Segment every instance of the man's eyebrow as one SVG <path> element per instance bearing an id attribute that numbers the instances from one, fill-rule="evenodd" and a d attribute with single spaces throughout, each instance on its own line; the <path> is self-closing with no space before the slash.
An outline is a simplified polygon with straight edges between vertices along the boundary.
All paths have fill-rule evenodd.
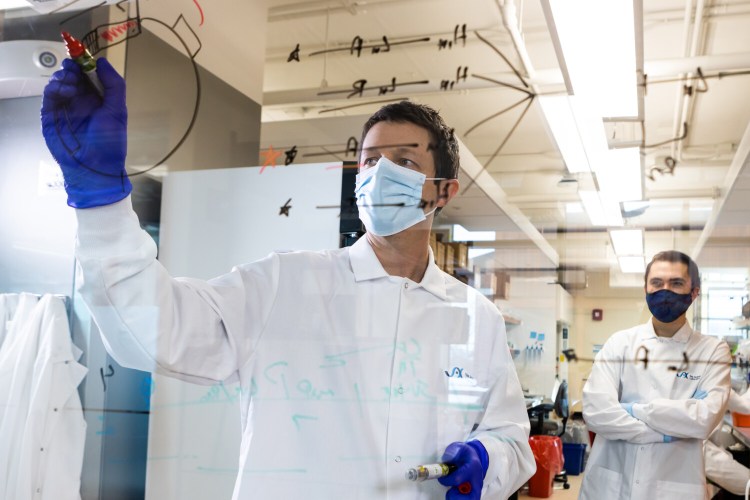
<path id="1" fill-rule="evenodd" d="M 377 145 L 366 147 L 362 147 L 361 150 L 364 151 L 370 150 L 391 149 L 395 148 L 402 149 L 406 149 L 419 148 L 421 144 L 417 143 L 403 143 L 401 144 L 393 144 Z"/>

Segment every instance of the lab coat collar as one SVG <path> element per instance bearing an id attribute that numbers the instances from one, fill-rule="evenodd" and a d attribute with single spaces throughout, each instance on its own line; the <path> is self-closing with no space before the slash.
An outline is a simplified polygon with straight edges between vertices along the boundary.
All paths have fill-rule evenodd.
<path id="1" fill-rule="evenodd" d="M 363 236 L 349 248 L 350 261 L 356 282 L 382 278 L 389 278 L 389 274 L 385 271 L 366 237 Z M 421 281 L 418 285 L 442 300 L 447 300 L 446 283 L 446 278 L 444 274 L 437 266 L 434 261 L 434 256 L 431 248 L 429 248 L 429 260 L 427 268 Z"/>
<path id="2" fill-rule="evenodd" d="M 644 326 L 642 330 L 642 340 L 653 339 L 660 339 L 665 341 L 669 341 L 681 343 L 687 343 L 694 331 L 687 320 L 685 323 L 671 338 L 659 337 L 655 332 L 652 321 L 650 319 Z"/>

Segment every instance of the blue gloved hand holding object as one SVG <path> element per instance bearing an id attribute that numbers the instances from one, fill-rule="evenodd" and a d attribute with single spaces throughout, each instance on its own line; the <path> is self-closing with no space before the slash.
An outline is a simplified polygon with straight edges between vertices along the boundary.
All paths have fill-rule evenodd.
<path id="1" fill-rule="evenodd" d="M 104 96 L 100 96 L 83 73 L 79 65 L 70 59 L 64 59 L 61 70 L 54 73 L 44 90 L 41 113 L 42 130 L 47 145 L 54 158 L 61 167 L 68 196 L 68 205 L 75 208 L 88 208 L 111 204 L 124 199 L 133 189 L 125 169 L 125 160 L 127 149 L 127 117 L 125 81 L 103 57 L 97 61 L 97 74 L 104 88 Z"/>
<path id="2" fill-rule="evenodd" d="M 468 442 L 454 442 L 447 447 L 442 458 L 443 462 L 457 466 L 456 470 L 450 474 L 438 479 L 440 484 L 451 487 L 446 494 L 446 500 L 476 500 L 480 499 L 483 486 L 483 481 L 489 465 L 489 457 L 487 451 L 480 441 L 473 440 Z"/>
<path id="3" fill-rule="evenodd" d="M 706 398 L 708 394 L 709 393 L 705 391 L 700 389 L 697 389 L 693 395 L 692 398 L 693 399 L 701 400 Z"/>

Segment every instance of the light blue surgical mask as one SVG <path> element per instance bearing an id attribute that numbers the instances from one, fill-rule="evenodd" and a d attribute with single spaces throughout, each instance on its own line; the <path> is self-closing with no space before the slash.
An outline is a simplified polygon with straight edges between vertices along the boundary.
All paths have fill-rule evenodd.
<path id="1" fill-rule="evenodd" d="M 360 218 L 369 232 L 379 236 L 389 236 L 400 232 L 425 220 L 427 216 L 435 211 L 436 207 L 425 214 L 421 195 L 425 180 L 438 180 L 438 178 L 427 178 L 424 174 L 398 165 L 382 156 L 375 165 L 357 174 L 355 192 Z"/>

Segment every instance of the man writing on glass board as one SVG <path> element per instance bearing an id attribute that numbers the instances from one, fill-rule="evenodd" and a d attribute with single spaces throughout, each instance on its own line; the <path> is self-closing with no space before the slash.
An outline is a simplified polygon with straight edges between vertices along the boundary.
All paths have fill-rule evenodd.
<path id="1" fill-rule="evenodd" d="M 724 414 L 730 390 L 730 355 L 726 342 L 693 331 L 686 318 L 686 311 L 700 292 L 700 277 L 697 265 L 686 255 L 676 250 L 657 253 L 646 268 L 645 279 L 646 302 L 653 317 L 648 323 L 616 333 L 610 337 L 596 357 L 592 371 L 583 389 L 583 415 L 588 427 L 596 436 L 587 465 L 580 498 L 587 500 L 612 499 L 657 499 L 702 500 L 706 495 L 703 456 L 703 441 L 712 433 Z"/>
<path id="2" fill-rule="evenodd" d="M 78 233 L 77 257 L 82 273 L 81 291 L 114 358 L 124 366 L 156 372 L 198 383 L 238 380 L 242 389 L 242 445 L 234 498 L 244 500 L 260 493 L 266 498 L 506 498 L 534 474 L 534 460 L 527 442 L 529 425 L 519 382 L 508 351 L 503 320 L 496 307 L 475 291 L 437 269 L 428 244 L 433 215 L 458 192 L 458 144 L 451 132 L 432 108 L 407 102 L 388 105 L 373 115 L 364 126 L 356 196 L 367 234 L 351 247 L 332 251 L 274 254 L 209 281 L 171 277 L 156 259 L 155 243 L 140 227 L 129 197 L 131 186 L 124 169 L 126 145 L 125 83 L 105 59 L 98 60 L 97 72 L 105 90 L 101 98 L 90 88 L 77 66 L 67 59 L 44 91 L 41 122 L 48 147 L 63 170 L 69 205 L 77 209 Z M 452 465 L 450 473 L 436 481 L 412 482 L 404 477 L 414 465 L 441 461 Z M 301 384 L 315 397 L 298 397 Z M 457 366 L 463 378 L 450 377 Z"/>

